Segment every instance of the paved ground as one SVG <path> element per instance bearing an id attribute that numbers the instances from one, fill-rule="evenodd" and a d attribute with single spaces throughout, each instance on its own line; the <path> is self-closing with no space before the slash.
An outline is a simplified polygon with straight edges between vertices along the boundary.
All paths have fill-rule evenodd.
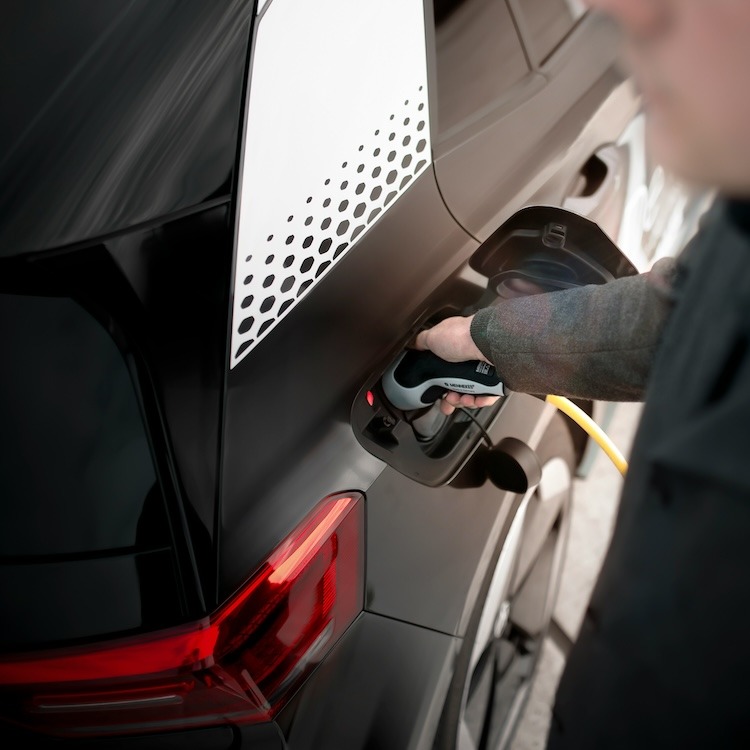
<path id="1" fill-rule="evenodd" d="M 586 477 L 576 480 L 569 545 L 555 616 L 562 629 L 573 639 L 577 635 L 587 603 L 608 545 L 622 484 L 622 477 L 606 455 L 597 448 L 584 463 L 588 470 Z M 544 748 L 554 694 L 564 663 L 563 653 L 549 639 L 545 644 L 536 681 L 513 745 L 513 750 L 540 750 Z M 594 415 L 610 437 L 627 458 L 641 409 L 640 404 L 617 404 L 612 414 L 602 411 Z"/>

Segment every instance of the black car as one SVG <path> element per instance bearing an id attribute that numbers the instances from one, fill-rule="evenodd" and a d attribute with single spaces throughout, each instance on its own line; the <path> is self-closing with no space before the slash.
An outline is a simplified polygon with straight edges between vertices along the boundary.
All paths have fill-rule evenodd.
<path id="1" fill-rule="evenodd" d="M 636 136 L 640 100 L 618 64 L 616 32 L 573 0 L 385 0 L 363 3 L 344 0 L 68 0 L 15 0 L 0 9 L 2 107 L 0 126 L 0 340 L 2 351 L 0 486 L 0 723 L 3 748 L 26 747 L 33 741 L 85 748 L 507 748 L 523 707 L 554 603 L 570 513 L 572 481 L 586 452 L 585 434 L 539 398 L 510 392 L 490 407 L 443 416 L 431 403 L 413 411 L 397 409 L 384 397 L 381 378 L 421 329 L 449 315 L 466 314 L 518 288 L 538 250 L 576 246 L 567 265 L 545 255 L 539 292 L 572 273 L 566 283 L 598 283 L 643 268 L 654 255 L 599 255 L 572 239 L 588 217 L 616 242 L 654 175 Z M 488 480 L 489 453 L 511 472 Z M 536 479 L 523 470 L 527 460 L 541 469 Z"/>

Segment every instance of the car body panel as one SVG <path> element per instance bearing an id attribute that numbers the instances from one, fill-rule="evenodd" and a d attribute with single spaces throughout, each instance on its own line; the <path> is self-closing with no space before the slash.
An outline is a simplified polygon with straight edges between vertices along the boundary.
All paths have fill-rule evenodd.
<path id="1" fill-rule="evenodd" d="M 580 22 L 550 59 L 519 82 L 502 98 L 490 98 L 489 106 L 435 139 L 435 166 L 438 183 L 447 205 L 459 223 L 481 242 L 517 210 L 528 204 L 562 205 L 574 184 L 577 172 L 598 149 L 618 138 L 638 111 L 639 100 L 618 66 L 616 36 L 611 25 L 597 17 L 587 16 Z"/>
<path id="2" fill-rule="evenodd" d="M 379 747 L 428 750 L 432 744 L 443 701 L 450 682 L 451 665 L 460 642 L 451 636 L 364 612 L 344 635 L 331 654 L 276 719 L 289 747 L 297 750 L 325 748 L 366 748 Z"/>
<path id="3" fill-rule="evenodd" d="M 366 491 L 385 464 L 362 448 L 348 423 L 351 405 L 363 383 L 382 370 L 408 341 L 410 333 L 435 302 L 424 302 L 477 246 L 445 211 L 430 168 L 389 208 L 389 220 L 376 224 L 304 299 L 245 359 L 228 372 L 223 445 L 221 524 L 221 591 L 231 593 L 309 509 L 329 493 L 350 490 Z M 429 224 L 414 223 L 414 216 L 430 216 Z"/>
<path id="4" fill-rule="evenodd" d="M 400 474 L 388 467 L 368 491 L 368 557 L 366 606 L 368 610 L 450 634 L 462 636 L 476 601 L 477 593 L 494 550 L 507 532 L 509 519 L 515 511 L 518 495 L 500 490 L 486 479 L 479 487 L 444 487 L 438 492 Z M 495 444 L 505 437 L 513 437 L 535 448 L 555 409 L 539 399 L 523 394 L 512 394 L 503 404 L 488 432 Z"/>
<path id="5" fill-rule="evenodd" d="M 230 195 L 236 158 L 242 98 L 253 3 L 242 0 L 215 2 L 137 2 L 12 4 L 4 11 L 2 85 L 8 116 L 2 131 L 5 153 L 0 166 L 0 257 L 79 243 L 197 205 L 210 198 Z"/>

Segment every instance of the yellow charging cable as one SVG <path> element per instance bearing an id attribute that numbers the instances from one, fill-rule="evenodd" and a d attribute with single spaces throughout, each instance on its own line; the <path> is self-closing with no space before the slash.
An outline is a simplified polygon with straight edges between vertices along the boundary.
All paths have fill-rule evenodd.
<path id="1" fill-rule="evenodd" d="M 564 397 L 555 395 L 547 395 L 545 400 L 568 416 L 590 435 L 605 452 L 624 477 L 628 468 L 626 460 L 608 436 L 588 414 L 568 399 Z"/>

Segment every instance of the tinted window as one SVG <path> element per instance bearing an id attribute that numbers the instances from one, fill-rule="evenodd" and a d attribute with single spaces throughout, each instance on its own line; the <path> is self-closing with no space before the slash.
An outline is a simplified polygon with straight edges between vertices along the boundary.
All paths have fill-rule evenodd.
<path id="1" fill-rule="evenodd" d="M 0 294 L 0 345 L 4 354 L 0 374 L 0 428 L 2 435 L 0 462 L 0 596 L 6 616 L 0 619 L 0 649 L 14 650 L 173 624 L 181 618 L 182 610 L 169 523 L 133 381 L 123 356 L 108 332 L 85 309 L 71 299 Z"/>
<path id="2" fill-rule="evenodd" d="M 0 455 L 0 550 L 3 556 L 65 554 L 129 547 L 135 544 L 138 522 L 156 479 L 145 429 L 129 372 L 118 348 L 101 325 L 70 299 L 1 295 L 0 300 L 0 346 L 3 352 L 3 366 L 0 370 L 0 423 L 3 437 Z"/>
<path id="3" fill-rule="evenodd" d="M 582 0 L 515 0 L 515 6 L 521 14 L 525 32 L 533 48 L 535 59 L 540 63 L 549 56 L 571 30 L 577 21 L 585 12 L 585 7 Z"/>
<path id="4" fill-rule="evenodd" d="M 528 73 L 528 65 L 511 16 L 504 0 L 435 0 L 434 5 L 437 55 L 438 111 L 438 125 L 441 134 L 470 119 L 481 115 L 504 98 L 510 88 Z"/>

